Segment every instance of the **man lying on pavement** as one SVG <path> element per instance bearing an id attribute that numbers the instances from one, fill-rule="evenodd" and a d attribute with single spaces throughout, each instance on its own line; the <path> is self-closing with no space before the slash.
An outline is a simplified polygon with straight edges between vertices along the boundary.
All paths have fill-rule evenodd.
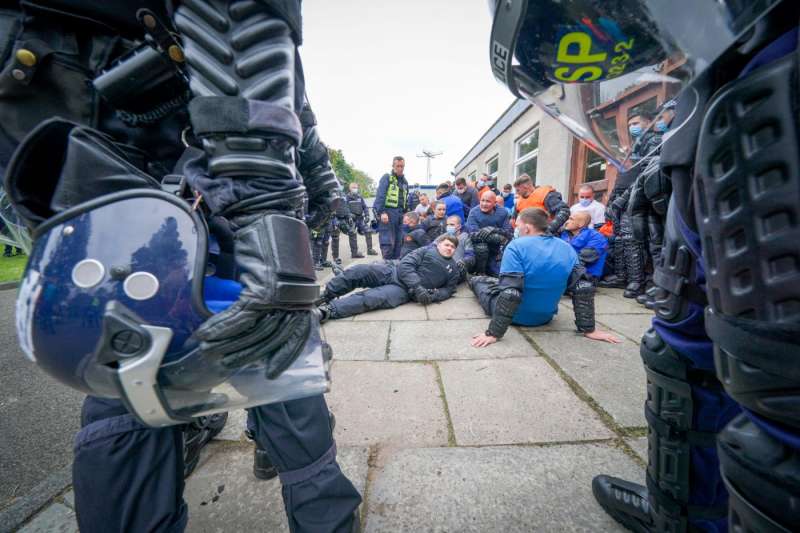
<path id="1" fill-rule="evenodd" d="M 518 216 L 519 237 L 511 241 L 506 248 L 502 260 L 499 279 L 485 276 L 474 276 L 469 279 L 470 286 L 477 297 L 482 308 L 492 319 L 486 332 L 472 337 L 471 346 L 484 347 L 499 341 L 510 325 L 535 326 L 547 324 L 556 314 L 560 297 L 565 291 L 571 294 L 577 329 L 590 339 L 616 343 L 621 341 L 609 333 L 595 329 L 594 310 L 594 286 L 586 277 L 585 270 L 572 246 L 557 237 L 547 235 L 548 217 L 546 212 L 537 208 L 526 208 Z"/>
<path id="2" fill-rule="evenodd" d="M 424 305 L 445 300 L 455 292 L 459 279 L 459 270 L 453 256 L 458 244 L 458 239 L 454 236 L 446 234 L 438 237 L 433 246 L 427 246 L 413 251 L 398 261 L 377 262 L 369 265 L 355 265 L 343 271 L 328 282 L 321 299 L 322 303 L 319 307 L 321 314 L 321 320 L 344 318 L 377 309 L 390 309 L 412 300 Z M 367 290 L 344 297 L 348 293 L 357 288 L 367 288 Z"/>

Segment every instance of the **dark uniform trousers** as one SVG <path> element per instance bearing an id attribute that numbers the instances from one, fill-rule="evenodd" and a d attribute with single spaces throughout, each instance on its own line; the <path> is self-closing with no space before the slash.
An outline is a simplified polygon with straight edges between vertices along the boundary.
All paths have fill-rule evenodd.
<path id="1" fill-rule="evenodd" d="M 379 242 L 383 259 L 387 260 L 400 258 L 403 241 L 403 233 L 402 229 L 403 211 L 399 208 L 386 208 L 384 212 L 388 215 L 389 221 L 385 224 L 380 221 L 380 217 L 378 217 L 379 223 L 378 229 L 379 237 Z"/>
<path id="2" fill-rule="evenodd" d="M 410 297 L 406 288 L 399 283 L 396 278 L 395 266 L 389 263 L 379 263 L 373 264 L 352 266 L 339 275 L 330 280 L 326 287 L 326 292 L 338 296 L 342 296 L 357 288 L 366 288 L 367 290 L 341 298 L 337 298 L 330 303 L 333 317 L 342 318 L 351 316 L 373 310 L 394 308 L 409 301 Z"/>
<path id="3" fill-rule="evenodd" d="M 182 532 L 187 524 L 187 506 L 183 498 L 183 460 L 181 427 L 151 428 L 137 422 L 120 401 L 88 396 L 82 408 L 82 428 L 76 437 L 73 477 L 78 523 L 81 532 Z M 341 471 L 335 459 L 336 449 L 332 436 L 328 409 L 323 395 L 298 400 L 256 407 L 249 410 L 258 443 L 267 450 L 270 458 L 279 471 L 285 508 L 291 532 L 350 532 L 353 514 L 361 502 L 360 494 Z"/>

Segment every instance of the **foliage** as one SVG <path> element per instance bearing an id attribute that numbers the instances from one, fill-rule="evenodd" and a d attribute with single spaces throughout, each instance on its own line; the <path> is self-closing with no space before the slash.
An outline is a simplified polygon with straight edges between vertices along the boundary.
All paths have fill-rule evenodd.
<path id="1" fill-rule="evenodd" d="M 4 190 L 0 189 L 0 245 L 9 245 L 18 247 L 22 249 L 26 255 L 30 253 L 32 243 L 30 235 L 27 229 L 19 223 L 16 215 Z"/>
<path id="2" fill-rule="evenodd" d="M 375 182 L 368 174 L 354 167 L 347 162 L 341 150 L 329 148 L 329 155 L 331 162 L 332 168 L 346 191 L 349 185 L 354 182 L 359 184 L 360 194 L 365 197 L 370 197 L 374 195 L 375 187 Z"/>

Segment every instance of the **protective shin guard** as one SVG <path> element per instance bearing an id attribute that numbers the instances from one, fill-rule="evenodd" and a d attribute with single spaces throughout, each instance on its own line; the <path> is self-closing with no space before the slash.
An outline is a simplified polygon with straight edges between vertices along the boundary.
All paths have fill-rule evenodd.
<path id="1" fill-rule="evenodd" d="M 800 531 L 800 265 L 800 234 L 797 223 L 800 212 L 800 156 L 797 149 L 800 131 L 796 123 L 797 103 L 798 50 L 720 89 L 710 104 L 700 134 L 695 171 L 700 230 L 707 269 L 707 283 L 710 307 L 706 309 L 706 328 L 715 346 L 715 369 L 727 392 L 747 409 L 721 432 L 718 445 L 724 480 L 731 494 L 729 524 L 733 531 Z"/>
<path id="2" fill-rule="evenodd" d="M 488 266 L 489 254 L 489 246 L 485 243 L 477 243 L 474 245 L 475 257 L 475 274 L 480 275 L 485 274 Z"/>
<path id="3" fill-rule="evenodd" d="M 367 246 L 367 253 L 370 255 L 377 255 L 377 251 L 373 248 L 373 233 L 370 231 L 365 231 L 365 238 Z"/>
<path id="4" fill-rule="evenodd" d="M 624 241 L 624 246 L 625 264 L 628 282 L 623 295 L 627 298 L 634 298 L 643 292 L 644 288 L 644 247 L 642 243 L 632 238 L 626 238 Z"/>

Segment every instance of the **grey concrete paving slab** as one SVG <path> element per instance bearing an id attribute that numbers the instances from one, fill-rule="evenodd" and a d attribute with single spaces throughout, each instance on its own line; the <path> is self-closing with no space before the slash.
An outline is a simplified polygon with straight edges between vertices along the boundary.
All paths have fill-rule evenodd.
<path id="1" fill-rule="evenodd" d="M 456 292 L 454 293 L 453 297 L 458 298 L 474 298 L 474 294 L 469 287 L 467 283 L 461 283 L 457 288 Z"/>
<path id="2" fill-rule="evenodd" d="M 75 510 L 74 494 L 74 490 L 70 490 L 63 495 L 60 499 L 62 503 L 71 509 Z"/>
<path id="3" fill-rule="evenodd" d="M 446 445 L 448 441 L 447 424 L 434 366 L 422 363 L 401 363 L 346 361 L 334 361 L 332 371 L 332 391 L 327 396 L 328 405 L 336 417 L 335 438 L 342 445 L 355 445 L 359 446 L 377 444 L 400 446 L 427 446 Z"/>
<path id="4" fill-rule="evenodd" d="M 643 461 L 647 462 L 648 458 L 648 441 L 647 437 L 639 437 L 637 438 L 633 438 L 625 439 L 628 445 L 630 445 L 637 454 Z"/>
<path id="5" fill-rule="evenodd" d="M 239 409 L 228 412 L 228 419 L 224 428 L 215 438 L 216 440 L 233 441 L 241 441 L 245 439 L 244 434 L 246 427 L 246 419 L 247 415 L 245 410 L 241 409 Z"/>
<path id="6" fill-rule="evenodd" d="M 541 326 L 529 327 L 517 326 L 518 329 L 533 333 L 540 331 L 577 331 L 575 325 L 573 309 L 564 305 L 559 305 L 558 312 L 549 323 Z"/>
<path id="7" fill-rule="evenodd" d="M 410 302 L 393 309 L 378 310 L 369 312 L 355 316 L 354 322 L 369 321 L 414 321 L 427 320 L 427 316 L 425 307 L 415 302 Z"/>
<path id="8" fill-rule="evenodd" d="M 648 314 L 625 315 L 601 314 L 596 315 L 596 320 L 606 326 L 623 335 L 635 343 L 639 344 L 642 336 L 646 330 L 650 328 L 654 314 L 652 312 Z"/>
<path id="9" fill-rule="evenodd" d="M 386 356 L 386 347 L 389 335 L 390 321 L 384 321 L 368 322 L 364 321 L 354 322 L 333 320 L 326 323 L 323 328 L 326 340 L 331 346 L 333 350 L 334 358 L 340 360 L 384 360 Z"/>
<path id="10" fill-rule="evenodd" d="M 538 356 L 538 354 L 515 328 L 509 328 L 502 340 L 485 348 L 474 348 L 470 346 L 472 336 L 484 332 L 489 324 L 489 318 L 446 321 L 412 322 L 393 322 L 390 338 L 389 360 L 409 360 L 483 359 L 488 358 Z"/>
<path id="11" fill-rule="evenodd" d="M 472 299 L 464 298 L 451 298 L 443 302 L 432 304 L 427 306 L 428 320 L 455 320 L 489 318 L 474 297 Z"/>
<path id="12" fill-rule="evenodd" d="M 70 533 L 79 531 L 74 511 L 65 505 L 58 503 L 53 503 L 38 515 L 29 523 L 19 530 L 19 533 Z"/>
<path id="13" fill-rule="evenodd" d="M 652 311 L 639 304 L 633 299 L 629 299 L 603 294 L 595 294 L 595 313 L 600 314 L 647 314 L 652 315 Z M 567 297 L 562 297 L 561 303 L 571 308 L 572 306 L 571 299 Z"/>
<path id="14" fill-rule="evenodd" d="M 193 475 L 188 479 L 184 496 L 189 508 L 188 532 L 203 532 L 258 531 L 284 532 L 288 530 L 279 481 L 275 479 L 266 481 L 258 480 L 252 475 L 252 448 L 248 446 L 233 446 L 219 443 L 210 445 L 209 456 Z M 363 495 L 366 482 L 368 448 L 339 448 L 337 459 L 343 471 Z"/>
<path id="15" fill-rule="evenodd" d="M 646 397 L 645 376 L 639 353 L 639 347 L 631 341 L 625 340 L 620 344 L 613 344 L 589 340 L 582 336 L 564 332 L 541 332 L 533 336 L 533 340 L 606 411 L 623 427 L 641 427 L 645 425 L 642 406 Z"/>
<path id="16" fill-rule="evenodd" d="M 449 361 L 439 363 L 446 397 L 457 443 L 461 445 L 479 445 L 556 442 L 610 438 L 612 434 L 589 407 L 576 397 L 566 384 L 542 358 L 515 358 L 499 360 Z"/>
<path id="17" fill-rule="evenodd" d="M 391 457 L 371 485 L 369 508 L 365 526 L 366 533 L 401 532 L 499 532 L 510 533 L 538 531 L 551 532 L 577 531 L 586 532 L 620 532 L 625 531 L 598 506 L 591 493 L 591 478 L 601 472 L 643 482 L 644 474 L 634 461 L 619 450 L 610 446 L 585 444 L 541 447 L 518 447 L 452 448 L 403 450 Z"/>

